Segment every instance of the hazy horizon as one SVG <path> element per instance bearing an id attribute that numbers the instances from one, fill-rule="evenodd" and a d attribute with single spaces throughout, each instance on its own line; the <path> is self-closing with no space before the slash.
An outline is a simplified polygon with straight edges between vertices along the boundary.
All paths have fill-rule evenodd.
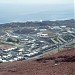
<path id="1" fill-rule="evenodd" d="M 28 0 L 9 0 L 5 1 L 7 0 L 4 0 L 0 1 L 0 23 L 12 22 L 16 21 L 14 22 L 21 21 L 32 21 L 30 20 L 34 21 L 38 21 L 42 19 L 43 20 L 53 20 L 68 19 L 73 19 L 75 18 L 74 13 L 74 8 L 75 10 L 74 5 L 74 0 L 51 0 L 53 1 L 49 0 L 44 0 L 46 1 L 40 0 L 30 0 L 32 1 Z"/>

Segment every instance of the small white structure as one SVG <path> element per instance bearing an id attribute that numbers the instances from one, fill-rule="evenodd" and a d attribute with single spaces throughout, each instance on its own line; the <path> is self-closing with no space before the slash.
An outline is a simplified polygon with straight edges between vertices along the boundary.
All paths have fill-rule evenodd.
<path id="1" fill-rule="evenodd" d="M 2 60 L 2 62 L 8 62 L 6 60 Z"/>
<path id="2" fill-rule="evenodd" d="M 62 28 L 66 28 L 66 26 L 59 26 Z"/>
<path id="3" fill-rule="evenodd" d="M 40 31 L 47 31 L 47 29 L 40 29 Z"/>
<path id="4" fill-rule="evenodd" d="M 43 37 L 47 37 L 49 35 L 47 33 L 39 32 L 41 33 L 37 33 L 37 36 Z"/>
<path id="5" fill-rule="evenodd" d="M 17 51 L 22 52 L 24 51 L 24 49 L 20 49 Z"/>

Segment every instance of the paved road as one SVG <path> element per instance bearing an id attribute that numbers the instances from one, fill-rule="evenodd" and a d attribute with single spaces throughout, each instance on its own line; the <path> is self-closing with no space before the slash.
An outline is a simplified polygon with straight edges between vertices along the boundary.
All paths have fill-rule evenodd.
<path id="1" fill-rule="evenodd" d="M 49 49 L 45 52 L 41 53 L 41 54 L 31 58 L 27 58 L 30 59 L 37 58 L 44 55 L 45 54 L 49 53 L 50 52 L 58 52 L 58 47 L 54 49 Z M 73 39 L 73 40 L 65 43 L 59 46 L 59 50 L 63 50 L 61 49 L 64 48 L 64 47 L 72 45 L 74 42 L 75 44 L 75 39 Z M 51 46 L 50 45 L 50 47 L 51 47 Z"/>

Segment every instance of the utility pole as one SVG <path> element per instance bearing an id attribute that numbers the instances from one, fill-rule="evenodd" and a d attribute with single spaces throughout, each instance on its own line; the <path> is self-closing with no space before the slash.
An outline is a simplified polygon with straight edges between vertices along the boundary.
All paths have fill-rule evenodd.
<path id="1" fill-rule="evenodd" d="M 58 49 L 58 53 L 59 51 L 59 45 L 58 34 L 56 37 L 58 44 L 57 43 Z"/>
<path id="2" fill-rule="evenodd" d="M 59 53 L 59 45 L 58 34 L 57 36 L 56 34 L 55 39 L 57 42 L 57 47 Z"/>
<path id="3" fill-rule="evenodd" d="M 58 42 L 58 53 L 59 51 L 59 40 Z M 57 37 L 57 39 L 58 39 L 58 38 Z"/>

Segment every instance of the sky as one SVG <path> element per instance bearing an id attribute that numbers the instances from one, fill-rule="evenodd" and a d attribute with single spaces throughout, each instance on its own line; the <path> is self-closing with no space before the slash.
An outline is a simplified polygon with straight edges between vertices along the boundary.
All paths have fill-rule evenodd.
<path id="1" fill-rule="evenodd" d="M 0 0 L 0 4 L 1 3 L 5 4 L 3 3 L 11 4 L 9 3 L 14 4 L 19 4 L 17 3 L 24 4 L 73 4 L 74 2 L 74 0 Z"/>
<path id="2" fill-rule="evenodd" d="M 75 10 L 74 6 L 75 0 L 0 0 L 0 23 L 3 23 L 15 21 L 20 21 L 35 20 L 39 20 L 41 19 L 46 20 L 57 19 L 60 18 L 58 19 L 63 18 L 73 18 L 74 16 L 74 8 Z"/>

